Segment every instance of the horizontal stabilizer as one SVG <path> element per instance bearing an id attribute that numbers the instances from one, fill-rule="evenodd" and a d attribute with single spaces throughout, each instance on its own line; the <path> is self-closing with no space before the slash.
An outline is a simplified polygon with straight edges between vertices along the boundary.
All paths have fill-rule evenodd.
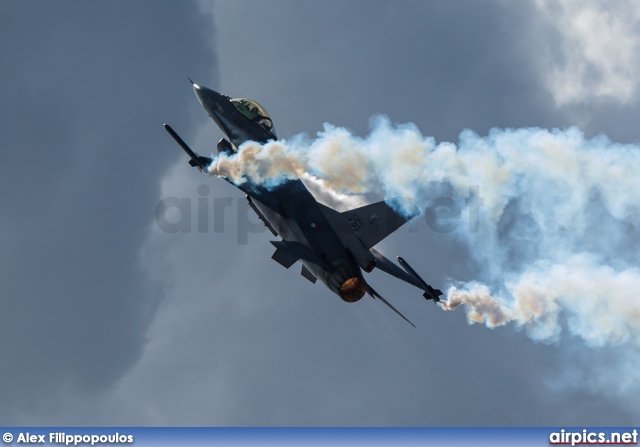
<path id="1" fill-rule="evenodd" d="M 298 259 L 307 261 L 317 265 L 327 270 L 329 269 L 328 265 L 311 250 L 298 242 L 281 240 L 283 241 L 269 241 L 273 246 L 280 251 Z"/>
<path id="2" fill-rule="evenodd" d="M 291 267 L 294 263 L 298 261 L 298 258 L 287 253 L 277 248 L 272 257 L 273 261 L 274 260 L 287 269 Z"/>
<path id="3" fill-rule="evenodd" d="M 301 274 L 302 276 L 314 284 L 316 283 L 317 279 L 315 275 L 304 265 L 302 265 Z"/>

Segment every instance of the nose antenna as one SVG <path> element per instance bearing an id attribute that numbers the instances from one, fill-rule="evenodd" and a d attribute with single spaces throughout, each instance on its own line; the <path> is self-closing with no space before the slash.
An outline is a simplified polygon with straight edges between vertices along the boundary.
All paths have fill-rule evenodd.
<path id="1" fill-rule="evenodd" d="M 194 83 L 188 76 L 188 79 L 193 86 L 194 84 Z"/>

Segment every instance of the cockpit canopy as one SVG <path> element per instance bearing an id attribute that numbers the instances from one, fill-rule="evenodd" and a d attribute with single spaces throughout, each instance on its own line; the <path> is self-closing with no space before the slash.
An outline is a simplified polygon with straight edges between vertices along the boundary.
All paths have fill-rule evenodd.
<path id="1" fill-rule="evenodd" d="M 250 120 L 255 122 L 276 137 L 276 133 L 271 119 L 263 107 L 255 101 L 244 98 L 235 98 L 230 100 L 231 102 L 237 110 Z"/>

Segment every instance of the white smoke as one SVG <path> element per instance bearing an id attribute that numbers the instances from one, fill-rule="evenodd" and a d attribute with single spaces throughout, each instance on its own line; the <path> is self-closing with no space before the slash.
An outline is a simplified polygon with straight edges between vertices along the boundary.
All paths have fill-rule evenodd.
<path id="1" fill-rule="evenodd" d="M 603 0 L 565 0 L 561 2 L 546 0 L 535 0 L 535 4 L 542 17 L 549 22 L 561 38 L 551 51 L 563 55 L 555 62 L 551 53 L 545 62 L 553 64 L 545 70 L 547 85 L 558 105 L 564 105 L 588 102 L 595 99 L 602 99 L 622 104 L 627 104 L 634 100 L 639 84 L 637 73 L 640 68 L 640 59 L 637 54 L 640 47 L 640 10 L 636 0 L 618 0 L 614 2 Z"/>
<path id="2" fill-rule="evenodd" d="M 426 210 L 432 191 L 445 186 L 459 196 L 467 197 L 471 189 L 480 206 L 478 231 L 461 230 L 456 233 L 467 245 L 482 271 L 478 282 L 454 285 L 449 288 L 443 309 L 450 310 L 462 305 L 467 309 L 468 320 L 494 327 L 510 323 L 522 328 L 535 340 L 554 342 L 566 331 L 593 347 L 626 344 L 640 345 L 640 273 L 638 269 L 640 233 L 635 226 L 640 220 L 640 147 L 632 144 L 617 144 L 602 135 L 589 139 L 577 128 L 547 130 L 536 128 L 491 130 L 485 138 L 467 130 L 462 133 L 458 144 L 438 143 L 432 138 L 423 136 L 414 125 L 392 126 L 386 117 L 377 117 L 372 122 L 372 132 L 365 138 L 360 138 L 345 129 L 327 125 L 314 141 L 298 137 L 289 142 L 248 143 L 241 146 L 237 155 L 218 157 L 209 169 L 212 174 L 227 176 L 238 184 L 248 180 L 273 186 L 289 178 L 296 178 L 303 172 L 328 189 L 329 196 L 377 193 L 387 197 L 407 196 L 415 198 L 421 210 Z"/>
<path id="3" fill-rule="evenodd" d="M 299 178 L 304 184 L 317 201 L 331 208 L 341 212 L 363 206 L 367 204 L 366 198 L 362 195 L 351 195 L 341 194 L 335 191 L 327 181 L 320 179 L 306 172 L 299 172 Z"/>
<path id="4" fill-rule="evenodd" d="M 543 341 L 556 341 L 563 330 L 559 320 L 561 312 L 571 333 L 580 337 L 590 346 L 620 345 L 629 342 L 640 345 L 640 301 L 637 296 L 640 285 L 640 271 L 632 268 L 620 271 L 598 264 L 592 256 L 583 254 L 574 256 L 560 264 L 537 262 L 526 271 L 509 279 L 503 292 L 492 295 L 487 286 L 475 283 L 465 285 L 459 289 L 453 285 L 449 290 L 443 309 L 452 310 L 461 305 L 466 305 L 469 322 L 485 323 L 489 327 L 501 326 L 511 322 L 526 329 L 531 338 Z"/>

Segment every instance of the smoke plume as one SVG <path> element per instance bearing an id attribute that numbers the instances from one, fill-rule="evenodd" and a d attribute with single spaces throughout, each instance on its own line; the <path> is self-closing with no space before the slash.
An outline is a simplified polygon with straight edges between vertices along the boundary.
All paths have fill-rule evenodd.
<path id="1" fill-rule="evenodd" d="M 361 194 L 379 194 L 386 198 L 401 196 L 413 197 L 422 211 L 428 207 L 434 191 L 450 191 L 453 196 L 465 198 L 462 215 L 470 227 L 462 226 L 455 233 L 467 246 L 481 272 L 477 282 L 463 283 L 452 281 L 442 308 L 449 311 L 463 305 L 470 323 L 482 323 L 489 327 L 514 324 L 536 340 L 554 343 L 566 331 L 593 347 L 629 344 L 640 347 L 640 273 L 638 269 L 640 232 L 635 225 L 640 220 L 640 146 L 633 144 L 618 144 L 601 135 L 589 139 L 577 128 L 547 130 L 538 128 L 494 129 L 482 137 L 469 130 L 462 131 L 457 145 L 423 136 L 413 124 L 393 126 L 386 117 L 373 118 L 370 135 L 362 139 L 343 128 L 326 125 L 314 140 L 299 136 L 289 140 L 261 144 L 249 142 L 241 146 L 237 154 L 218 156 L 210 167 L 210 174 L 226 176 L 237 183 L 251 181 L 269 186 L 297 176 L 302 172 L 322 186 L 329 197 L 349 197 Z M 477 215 L 472 215 L 470 202 L 480 206 Z"/>

